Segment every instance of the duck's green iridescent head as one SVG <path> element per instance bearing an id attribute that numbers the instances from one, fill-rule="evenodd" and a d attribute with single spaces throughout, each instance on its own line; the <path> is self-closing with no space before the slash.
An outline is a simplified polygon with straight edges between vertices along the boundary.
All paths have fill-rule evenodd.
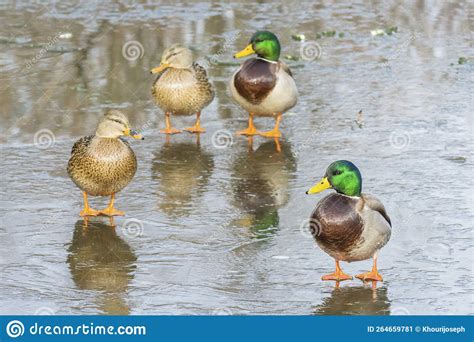
<path id="1" fill-rule="evenodd" d="M 255 53 L 260 57 L 272 61 L 278 61 L 280 54 L 281 47 L 278 39 L 276 35 L 271 32 L 267 31 L 257 31 L 251 38 L 249 44 L 246 48 L 239 52 L 234 55 L 234 58 L 239 58 L 247 56 Z"/>
<path id="2" fill-rule="evenodd" d="M 313 194 L 318 193 L 327 189 L 332 188 L 338 192 L 348 196 L 360 196 L 362 188 L 362 178 L 359 170 L 352 162 L 345 160 L 334 161 L 328 168 L 325 175 L 322 180 L 306 192 L 308 194 Z"/>

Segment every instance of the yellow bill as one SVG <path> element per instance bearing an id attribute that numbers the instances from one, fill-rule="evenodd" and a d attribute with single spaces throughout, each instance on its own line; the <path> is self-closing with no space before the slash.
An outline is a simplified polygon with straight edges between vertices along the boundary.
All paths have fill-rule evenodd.
<path id="1" fill-rule="evenodd" d="M 309 189 L 306 193 L 307 194 L 315 194 L 323 191 L 332 187 L 330 183 L 329 182 L 327 177 L 324 177 L 321 181 Z"/>
<path id="2" fill-rule="evenodd" d="M 252 44 L 248 44 L 247 47 L 242 50 L 234 55 L 234 58 L 241 58 L 255 53 L 255 51 L 252 46 Z"/>
<path id="3" fill-rule="evenodd" d="M 157 67 L 153 68 L 151 71 L 152 74 L 155 74 L 159 73 L 163 71 L 170 66 L 169 63 L 162 63 Z"/>
<path id="4" fill-rule="evenodd" d="M 129 136 L 135 139 L 142 140 L 144 140 L 144 137 L 142 135 L 135 131 L 131 130 L 128 128 L 124 131 L 124 135 L 127 136 Z"/>

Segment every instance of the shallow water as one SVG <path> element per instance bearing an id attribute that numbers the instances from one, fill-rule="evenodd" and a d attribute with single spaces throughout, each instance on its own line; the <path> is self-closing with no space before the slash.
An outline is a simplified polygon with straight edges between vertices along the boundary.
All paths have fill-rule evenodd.
<path id="1" fill-rule="evenodd" d="M 237 4 L 164 1 L 156 5 L 128 2 L 37 5 L 18 3 L 1 5 L 0 49 L 0 142 L 2 183 L 0 241 L 0 314 L 50 314 L 473 314 L 473 274 L 472 117 L 472 62 L 458 65 L 458 57 L 471 57 L 467 2 L 418 1 L 356 4 L 325 1 L 320 5 L 290 1 L 277 5 L 271 2 Z M 333 260 L 317 248 L 304 226 L 321 195 L 307 196 L 303 193 L 323 174 L 328 164 L 337 159 L 350 159 L 360 167 L 364 178 L 364 190 L 382 199 L 393 222 L 392 239 L 379 255 L 379 269 L 385 280 L 376 290 L 355 280 L 340 285 L 321 281 L 320 276 L 333 271 Z M 134 126 L 142 129 L 147 140 L 131 142 L 140 164 L 133 182 L 117 197 L 117 207 L 127 212 L 126 218 L 115 218 L 116 229 L 107 218 L 92 219 L 86 224 L 78 215 L 82 205 L 82 196 L 64 171 L 73 142 L 81 136 L 92 134 L 103 111 L 110 107 L 122 108 Z M 226 84 L 238 64 L 231 55 L 244 47 L 254 30 L 268 28 L 280 36 L 284 55 L 295 55 L 299 60 L 289 60 L 300 94 L 298 105 L 283 117 L 280 153 L 274 141 L 258 137 L 250 144 L 246 138 L 228 134 L 246 126 L 246 115 L 229 97 Z M 206 132 L 199 139 L 187 133 L 167 138 L 158 133 L 165 120 L 150 98 L 151 68 L 156 66 L 165 47 L 177 41 L 190 46 L 203 62 L 208 55 L 208 73 L 216 88 L 216 100 L 202 113 Z M 304 33 L 308 41 L 315 41 L 317 32 L 330 30 L 345 34 L 317 39 L 322 51 L 319 59 L 307 61 L 300 57 L 301 42 L 292 40 L 290 35 Z M 369 270 L 371 261 L 343 264 L 344 271 L 353 274 Z M 397 25 L 398 33 L 373 37 L 370 31 Z M 138 56 L 122 54 L 125 43 L 138 41 Z M 179 117 L 172 120 L 180 128 L 192 125 L 193 117 Z M 256 120 L 257 128 L 269 128 L 274 124 L 268 117 Z M 106 206 L 106 199 L 91 199 L 95 207 Z"/>

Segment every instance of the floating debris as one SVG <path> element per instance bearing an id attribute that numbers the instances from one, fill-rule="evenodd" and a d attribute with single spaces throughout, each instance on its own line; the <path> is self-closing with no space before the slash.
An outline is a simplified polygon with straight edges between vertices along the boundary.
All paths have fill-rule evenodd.
<path id="1" fill-rule="evenodd" d="M 292 35 L 291 38 L 296 41 L 305 41 L 306 38 L 304 34 L 294 34 L 296 35 Z"/>
<path id="2" fill-rule="evenodd" d="M 325 37 L 334 37 L 336 35 L 336 31 L 334 30 L 332 31 L 324 31 L 320 33 Z"/>
<path id="3" fill-rule="evenodd" d="M 297 61 L 300 59 L 296 56 L 292 55 L 285 55 L 284 58 L 284 59 L 288 60 Z"/>
<path id="4" fill-rule="evenodd" d="M 392 35 L 394 33 L 398 32 L 398 27 L 396 26 L 392 26 L 394 27 L 390 27 L 383 29 L 378 29 L 370 31 L 371 35 L 374 36 Z"/>
<path id="5" fill-rule="evenodd" d="M 332 37 L 336 36 L 336 32 L 337 33 L 335 30 L 332 30 L 328 31 L 322 31 L 316 34 L 316 38 L 319 39 L 323 38 L 324 37 Z M 340 34 L 339 32 L 339 37 L 342 37 L 344 36 L 344 33 L 341 32 Z M 342 36 L 340 35 L 342 34 Z"/>
<path id="6" fill-rule="evenodd" d="M 356 116 L 356 120 L 355 121 L 359 128 L 362 128 L 363 126 L 363 112 L 361 109 L 357 114 Z"/>
<path id="7" fill-rule="evenodd" d="M 71 39 L 73 36 L 73 34 L 69 32 L 65 32 L 67 33 L 61 33 L 59 36 L 60 39 Z"/>
<path id="8" fill-rule="evenodd" d="M 271 257 L 274 259 L 281 260 L 285 260 L 290 258 L 289 256 L 281 255 L 276 255 Z"/>
<path id="9" fill-rule="evenodd" d="M 459 57 L 458 60 L 458 64 L 460 64 L 460 65 L 468 63 L 469 59 L 468 61 L 468 58 L 464 57 Z"/>
<path id="10" fill-rule="evenodd" d="M 374 36 L 380 36 L 385 34 L 385 31 L 381 29 L 376 29 L 378 30 L 374 30 L 370 31 L 371 35 Z"/>
<path id="11" fill-rule="evenodd" d="M 461 156 L 451 156 L 444 158 L 449 161 L 461 164 L 465 163 L 467 159 L 465 157 Z"/>
<path id="12" fill-rule="evenodd" d="M 392 26 L 394 27 L 390 27 L 385 30 L 385 33 L 388 35 L 392 35 L 392 33 L 397 33 L 398 31 L 398 27 L 396 26 Z"/>

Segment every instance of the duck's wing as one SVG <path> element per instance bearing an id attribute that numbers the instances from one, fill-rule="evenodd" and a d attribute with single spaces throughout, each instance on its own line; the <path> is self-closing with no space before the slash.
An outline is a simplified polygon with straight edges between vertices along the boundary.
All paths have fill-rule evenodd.
<path id="1" fill-rule="evenodd" d="M 362 194 L 361 198 L 362 197 L 364 201 L 364 205 L 368 206 L 371 209 L 380 213 L 385 219 L 389 224 L 391 227 L 391 220 L 387 213 L 385 208 L 381 201 L 379 200 L 375 197 L 369 194 Z"/>
<path id="2" fill-rule="evenodd" d="M 284 72 L 285 71 L 289 76 L 293 77 L 293 75 L 288 65 L 282 61 L 280 61 L 280 66 Z"/>
<path id="3" fill-rule="evenodd" d="M 208 79 L 206 69 L 200 65 L 198 63 L 194 62 L 192 67 L 197 81 L 206 91 L 210 96 L 214 97 L 214 91 L 211 84 Z"/>
<path id="4" fill-rule="evenodd" d="M 206 69 L 200 65 L 196 62 L 193 62 L 192 68 L 193 68 L 195 74 L 197 79 L 199 80 L 208 81 Z"/>
<path id="5" fill-rule="evenodd" d="M 92 136 L 88 136 L 80 138 L 79 140 L 75 142 L 72 148 L 71 153 L 72 155 L 76 154 L 85 149 L 89 146 L 91 142 L 94 137 L 94 135 L 90 135 Z"/>

